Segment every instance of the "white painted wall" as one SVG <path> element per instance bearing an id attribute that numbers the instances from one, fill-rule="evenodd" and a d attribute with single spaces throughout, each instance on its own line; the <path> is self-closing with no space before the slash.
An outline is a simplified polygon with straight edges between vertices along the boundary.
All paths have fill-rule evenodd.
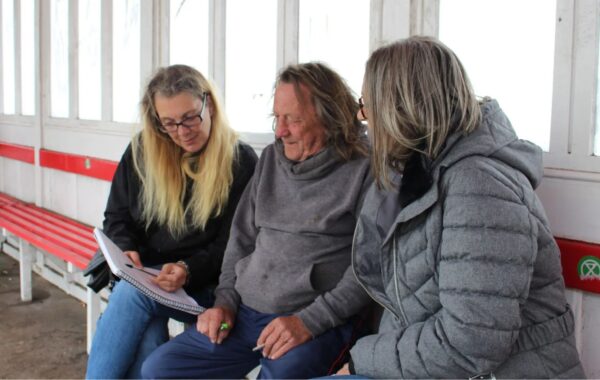
<path id="1" fill-rule="evenodd" d="M 557 178 L 552 174 L 545 177 L 537 192 L 545 208 L 554 236 L 596 243 L 600 244 L 600 183 L 591 178 L 573 179 Z M 600 349 L 600 294 L 593 293 L 576 290 L 567 290 L 567 298 L 573 309 L 576 318 L 576 331 L 577 345 L 586 374 L 588 378 L 600 378 L 600 361 L 598 357 Z"/>
<path id="2" fill-rule="evenodd" d="M 0 191 L 27 202 L 34 202 L 35 198 L 34 169 L 32 165 L 19 161 L 2 157 L 0 157 Z"/>

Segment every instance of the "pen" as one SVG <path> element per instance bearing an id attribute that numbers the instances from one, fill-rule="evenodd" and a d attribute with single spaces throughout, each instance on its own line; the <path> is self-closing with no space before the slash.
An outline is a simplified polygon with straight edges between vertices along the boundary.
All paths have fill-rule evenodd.
<path id="1" fill-rule="evenodd" d="M 253 348 L 252 351 L 256 351 L 260 350 L 264 348 L 265 344 L 263 343 L 264 344 L 260 344 Z"/>
<path id="2" fill-rule="evenodd" d="M 136 267 L 131 264 L 130 264 L 126 263 L 128 264 L 124 264 L 130 268 L 136 269 L 151 276 L 156 277 L 157 277 L 157 275 L 153 273 L 147 271 L 141 268 Z"/>

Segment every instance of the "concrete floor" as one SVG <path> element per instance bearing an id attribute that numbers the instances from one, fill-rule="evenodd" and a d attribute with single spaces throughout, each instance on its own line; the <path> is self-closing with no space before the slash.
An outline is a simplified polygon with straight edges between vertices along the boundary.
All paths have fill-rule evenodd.
<path id="1" fill-rule="evenodd" d="M 85 305 L 37 275 L 33 274 L 33 302 L 22 302 L 20 299 L 18 262 L 4 253 L 0 253 L 0 378 L 19 379 L 68 379 L 84 377 L 87 358 L 86 349 L 86 312 Z"/>

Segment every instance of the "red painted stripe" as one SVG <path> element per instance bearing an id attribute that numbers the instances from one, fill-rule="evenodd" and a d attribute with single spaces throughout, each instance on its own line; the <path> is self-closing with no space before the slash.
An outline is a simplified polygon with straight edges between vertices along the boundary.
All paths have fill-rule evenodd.
<path id="1" fill-rule="evenodd" d="M 561 257 L 563 272 L 563 277 L 565 281 L 565 285 L 570 288 L 574 288 L 591 292 L 600 293 L 600 245 L 586 242 L 557 238 L 556 240 L 561 252 Z"/>
<path id="2" fill-rule="evenodd" d="M 0 156 L 6 157 L 12 159 L 25 162 L 30 164 L 34 164 L 34 148 L 27 146 L 12 144 L 0 142 Z"/>
<path id="3" fill-rule="evenodd" d="M 42 149 L 40 151 L 40 166 L 59 170 L 83 175 L 108 181 L 112 181 L 115 172 L 118 164 L 117 162 L 90 157 L 70 154 Z"/>

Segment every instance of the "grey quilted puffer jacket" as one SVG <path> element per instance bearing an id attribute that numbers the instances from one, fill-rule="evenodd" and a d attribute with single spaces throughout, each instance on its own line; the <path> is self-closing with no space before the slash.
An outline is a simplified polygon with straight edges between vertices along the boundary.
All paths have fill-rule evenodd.
<path id="1" fill-rule="evenodd" d="M 466 136 L 456 135 L 450 137 L 442 153 L 427 170 L 431 185 L 415 200 L 401 207 L 399 193 L 379 191 L 374 185 L 368 194 L 355 232 L 353 266 L 359 282 L 384 309 L 378 334 L 361 338 L 350 352 L 355 373 L 373 378 L 464 378 L 492 374 L 498 378 L 581 378 L 585 376 L 575 347 L 573 316 L 565 299 L 559 252 L 542 207 L 534 191 L 542 177 L 542 151 L 534 145 L 518 139 L 496 101 L 488 101 L 482 104 L 483 122 L 476 131 Z"/>

